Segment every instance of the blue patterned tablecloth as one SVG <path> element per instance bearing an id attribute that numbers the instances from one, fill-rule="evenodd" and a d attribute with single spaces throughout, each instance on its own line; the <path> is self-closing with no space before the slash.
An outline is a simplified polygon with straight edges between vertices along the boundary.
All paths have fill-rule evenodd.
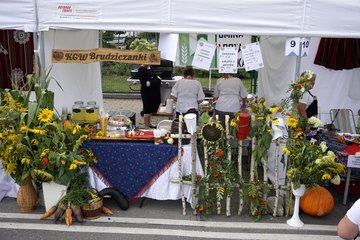
<path id="1" fill-rule="evenodd" d="M 172 145 L 164 144 L 156 145 L 152 142 L 134 142 L 112 141 L 94 141 L 86 142 L 83 146 L 93 151 L 97 158 L 97 162 L 92 168 L 106 184 L 118 190 L 126 196 L 131 204 L 135 202 L 152 184 L 177 158 L 178 149 L 176 145 Z"/>

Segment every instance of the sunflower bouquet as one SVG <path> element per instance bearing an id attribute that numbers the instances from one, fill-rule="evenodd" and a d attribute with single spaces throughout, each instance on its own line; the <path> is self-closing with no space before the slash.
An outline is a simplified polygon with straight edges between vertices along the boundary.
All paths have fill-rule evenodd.
<path id="1" fill-rule="evenodd" d="M 344 168 L 342 164 L 335 162 L 336 155 L 331 151 L 329 151 L 326 142 L 320 142 L 314 138 L 317 134 L 307 134 L 303 131 L 309 128 L 317 128 L 323 126 L 322 122 L 315 117 L 299 119 L 297 108 L 299 100 L 307 89 L 308 85 L 307 82 L 312 78 L 314 73 L 309 69 L 294 82 L 289 85 L 290 97 L 281 104 L 282 108 L 287 109 L 291 108 L 291 111 L 286 113 L 286 128 L 288 132 L 288 137 L 286 145 L 283 149 L 283 154 L 282 159 L 283 163 L 287 162 L 287 169 L 286 174 L 289 180 L 293 183 L 294 189 L 297 189 L 301 184 L 305 184 L 307 188 L 317 184 L 321 184 L 323 180 L 330 180 L 335 184 L 339 184 L 339 174 L 344 173 Z"/>
<path id="2" fill-rule="evenodd" d="M 34 75 L 29 75 L 27 84 L 21 86 L 14 84 L 13 89 L 6 89 L 1 91 L 0 122 L 0 156 L 2 167 L 6 173 L 9 173 L 17 183 L 23 182 L 26 178 L 30 176 L 35 180 L 42 182 L 53 181 L 66 185 L 77 172 L 84 166 L 90 165 L 93 161 L 93 154 L 87 150 L 81 148 L 81 143 L 87 139 L 86 130 L 77 125 L 71 129 L 64 129 L 58 116 L 54 111 L 54 93 L 47 89 L 51 78 L 47 78 L 42 84 Z M 31 96 L 34 89 L 35 96 Z"/>

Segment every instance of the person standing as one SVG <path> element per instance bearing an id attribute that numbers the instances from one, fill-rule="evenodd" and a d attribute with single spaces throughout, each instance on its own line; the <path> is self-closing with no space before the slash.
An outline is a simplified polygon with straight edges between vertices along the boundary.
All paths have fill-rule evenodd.
<path id="1" fill-rule="evenodd" d="M 178 80 L 172 88 L 171 93 L 171 98 L 175 101 L 176 105 L 176 116 L 178 117 L 180 113 L 184 114 L 189 113 L 196 113 L 199 117 L 199 103 L 201 103 L 205 97 L 202 87 L 201 83 L 197 80 L 194 79 L 194 69 L 190 66 L 186 66 L 184 70 L 184 74 L 183 79 Z"/>
<path id="2" fill-rule="evenodd" d="M 151 68 L 150 65 L 141 65 L 138 70 L 138 73 L 141 86 L 141 94 L 143 106 L 143 110 L 141 113 L 144 119 L 144 127 L 147 129 L 151 128 L 155 128 L 155 126 L 151 125 L 151 115 L 157 111 L 159 106 L 161 102 L 161 94 L 160 90 L 161 86 L 161 80 L 155 73 Z"/>
<path id="3" fill-rule="evenodd" d="M 343 239 L 350 239 L 348 240 L 354 239 L 358 236 L 360 228 L 360 200 L 359 198 L 347 212 L 344 217 L 340 220 L 337 226 L 337 230 L 338 236 L 342 238 Z"/>
<path id="4" fill-rule="evenodd" d="M 225 115 L 229 115 L 230 119 L 235 117 L 234 114 L 236 112 L 240 112 L 241 106 L 245 104 L 245 100 L 248 94 L 242 82 L 238 77 L 234 77 L 227 73 L 224 73 L 221 78 L 218 79 L 214 90 L 215 114 L 219 116 L 220 121 L 224 126 L 225 122 Z"/>
<path id="5" fill-rule="evenodd" d="M 316 78 L 316 74 L 313 73 L 310 79 L 308 79 L 307 83 L 308 89 L 299 100 L 298 108 L 299 116 L 303 118 L 309 118 L 313 116 L 317 116 L 318 112 L 318 104 L 316 96 L 315 96 L 309 91 L 314 88 Z M 307 72 L 303 72 L 300 76 L 304 76 Z"/>

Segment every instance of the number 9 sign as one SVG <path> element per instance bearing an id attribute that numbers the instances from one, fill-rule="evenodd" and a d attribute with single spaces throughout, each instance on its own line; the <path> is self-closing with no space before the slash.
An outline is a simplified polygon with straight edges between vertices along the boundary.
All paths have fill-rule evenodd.
<path id="1" fill-rule="evenodd" d="M 294 37 L 292 38 L 287 38 L 286 43 L 285 52 L 285 56 L 294 55 L 299 56 L 300 51 L 301 49 L 301 56 L 307 56 L 308 54 L 310 43 L 310 38 L 306 38 Z"/>

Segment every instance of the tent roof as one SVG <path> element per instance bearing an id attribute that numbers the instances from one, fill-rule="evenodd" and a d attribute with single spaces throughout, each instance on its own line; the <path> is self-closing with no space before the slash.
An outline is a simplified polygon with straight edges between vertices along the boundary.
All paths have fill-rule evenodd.
<path id="1" fill-rule="evenodd" d="M 177 33 L 210 33 L 256 35 L 302 36 L 345 37 L 360 38 L 360 20 L 359 16 L 360 8 L 360 1 L 356 0 L 339 1 L 331 0 L 201 0 L 139 0 L 135 1 L 127 0 L 85 0 L 76 0 L 66 3 L 55 0 L 37 0 L 39 21 L 38 23 L 39 31 L 46 31 L 50 29 L 79 29 L 110 30 Z"/>
<path id="2" fill-rule="evenodd" d="M 15 0 L 7 1 L 3 0 L 0 4 L 0 29 L 8 29 L 23 30 L 27 32 L 36 32 L 37 30 L 36 11 L 35 0 Z"/>

